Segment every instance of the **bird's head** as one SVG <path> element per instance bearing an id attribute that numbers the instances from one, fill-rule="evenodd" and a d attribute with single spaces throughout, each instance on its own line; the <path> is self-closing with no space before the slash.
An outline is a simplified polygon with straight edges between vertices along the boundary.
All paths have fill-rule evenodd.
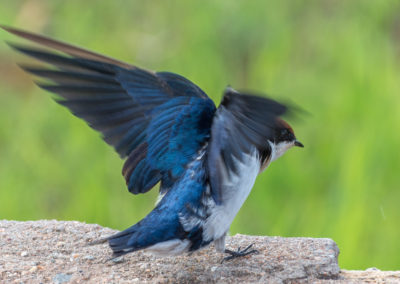
<path id="1" fill-rule="evenodd" d="M 292 128 L 287 122 L 277 117 L 277 122 L 272 141 L 268 141 L 270 145 L 271 149 L 271 156 L 270 161 L 274 161 L 285 153 L 289 149 L 294 146 L 300 147 L 304 147 L 304 145 L 296 139 L 296 137 Z"/>
<path id="2" fill-rule="evenodd" d="M 269 148 L 267 148 L 265 152 L 261 154 L 262 160 L 261 165 L 260 172 L 264 171 L 269 164 L 284 154 L 286 151 L 294 146 L 300 147 L 304 147 L 304 145 L 296 139 L 296 137 L 292 128 L 287 122 L 279 118 L 278 117 L 274 128 L 274 132 L 271 138 L 272 139 L 268 139 Z"/>

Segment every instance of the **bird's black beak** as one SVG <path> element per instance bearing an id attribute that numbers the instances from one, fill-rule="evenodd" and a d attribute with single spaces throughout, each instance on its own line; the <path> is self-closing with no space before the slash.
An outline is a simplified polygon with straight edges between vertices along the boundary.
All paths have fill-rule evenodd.
<path id="1" fill-rule="evenodd" d="M 298 147 L 304 148 L 304 145 L 300 142 L 297 140 L 295 140 L 294 145 Z"/>

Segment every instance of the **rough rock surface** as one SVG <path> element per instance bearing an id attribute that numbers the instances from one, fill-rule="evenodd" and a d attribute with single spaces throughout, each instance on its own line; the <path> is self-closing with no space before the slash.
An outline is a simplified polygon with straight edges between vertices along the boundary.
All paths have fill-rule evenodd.
<path id="1" fill-rule="evenodd" d="M 98 225 L 69 221 L 46 220 L 22 222 L 0 220 L 0 283 L 11 283 L 74 283 L 87 282 L 96 283 L 151 282 L 164 283 L 168 282 L 177 283 L 210 282 L 208 283 L 247 282 L 295 283 L 302 282 L 342 282 L 363 280 L 368 281 L 367 276 L 349 271 L 341 272 L 337 262 L 339 250 L 334 242 L 329 239 L 295 238 L 267 237 L 238 235 L 228 238 L 227 243 L 230 248 L 244 247 L 252 243 L 260 253 L 221 263 L 223 256 L 211 247 L 186 256 L 158 258 L 148 253 L 136 252 L 114 260 L 108 260 L 112 254 L 106 243 L 89 247 L 88 242 L 116 233 L 115 231 Z M 390 276 L 400 281 L 400 273 L 393 272 Z"/>

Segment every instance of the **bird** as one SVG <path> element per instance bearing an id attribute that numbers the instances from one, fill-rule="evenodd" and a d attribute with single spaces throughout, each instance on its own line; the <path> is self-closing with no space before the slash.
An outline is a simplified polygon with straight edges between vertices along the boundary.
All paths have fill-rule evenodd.
<path id="1" fill-rule="evenodd" d="M 2 25 L 1 29 L 30 42 L 26 44 L 7 43 L 11 48 L 46 64 L 45 66 L 19 65 L 22 69 L 45 80 L 36 82 L 39 87 L 54 94 L 56 102 L 70 110 L 72 114 L 86 121 L 89 126 L 102 134 L 104 141 L 113 147 L 124 161 L 122 172 L 129 192 L 136 195 L 146 193 L 159 183 L 159 196 L 154 209 L 139 222 L 124 230 L 101 240 L 107 241 L 115 257 L 141 250 L 149 251 L 162 256 L 178 255 L 193 252 L 213 244 L 218 252 L 227 253 L 229 259 L 257 252 L 249 246 L 244 249 L 230 250 L 226 248 L 225 240 L 232 222 L 250 193 L 258 175 L 293 146 L 304 147 L 297 139 L 292 128 L 282 117 L 290 111 L 290 107 L 265 96 L 236 91 L 231 87 L 226 88 L 218 108 L 202 89 L 187 79 L 175 73 L 150 71 L 76 46 L 26 31 Z"/>

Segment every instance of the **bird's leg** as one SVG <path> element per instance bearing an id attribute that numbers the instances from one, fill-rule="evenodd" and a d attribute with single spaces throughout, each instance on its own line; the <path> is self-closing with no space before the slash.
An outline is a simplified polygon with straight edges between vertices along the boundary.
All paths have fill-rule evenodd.
<path id="1" fill-rule="evenodd" d="M 254 249 L 250 250 L 253 246 L 254 244 L 249 245 L 249 246 L 242 250 L 239 250 L 242 248 L 240 247 L 236 250 L 238 251 L 234 251 L 227 249 L 226 248 L 224 252 L 230 254 L 230 256 L 224 258 L 221 263 L 222 263 L 225 261 L 231 260 L 235 258 L 242 257 L 250 254 L 257 253 L 255 254 L 259 253 L 258 250 Z"/>
<path id="2" fill-rule="evenodd" d="M 223 236 L 218 239 L 214 241 L 215 249 L 219 252 L 225 252 L 225 246 L 226 232 Z"/>

